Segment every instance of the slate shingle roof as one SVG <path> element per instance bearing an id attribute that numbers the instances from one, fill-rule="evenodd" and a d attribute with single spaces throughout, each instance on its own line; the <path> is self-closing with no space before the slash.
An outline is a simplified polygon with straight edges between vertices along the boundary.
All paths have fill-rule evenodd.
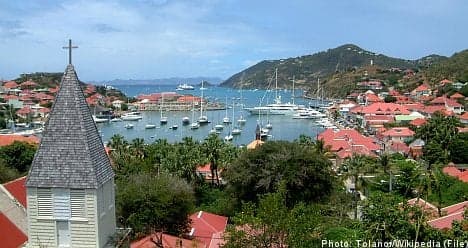
<path id="1" fill-rule="evenodd" d="M 39 148 L 34 158 L 26 183 L 26 187 L 97 188 L 108 180 L 113 178 L 114 174 L 107 156 L 104 147 L 81 88 L 74 67 L 70 63 L 67 67 L 62 79 L 61 85 L 44 131 Z"/>

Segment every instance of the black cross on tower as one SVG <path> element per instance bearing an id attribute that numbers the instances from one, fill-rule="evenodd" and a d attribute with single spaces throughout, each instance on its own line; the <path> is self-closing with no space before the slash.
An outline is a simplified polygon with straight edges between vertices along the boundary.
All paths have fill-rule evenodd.
<path id="1" fill-rule="evenodd" d="M 69 39 L 69 44 L 68 46 L 64 46 L 63 49 L 68 49 L 69 51 L 69 64 L 72 64 L 72 49 L 74 48 L 78 48 L 78 46 L 72 46 L 72 41 L 73 40 Z"/>

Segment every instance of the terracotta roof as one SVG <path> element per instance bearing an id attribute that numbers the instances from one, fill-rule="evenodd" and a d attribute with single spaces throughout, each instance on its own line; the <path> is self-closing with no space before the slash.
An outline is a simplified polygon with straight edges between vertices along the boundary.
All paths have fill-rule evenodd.
<path id="1" fill-rule="evenodd" d="M 439 229 L 449 229 L 452 227 L 452 223 L 455 221 L 461 221 L 465 218 L 463 216 L 464 212 L 462 211 L 455 213 L 432 220 L 427 222 L 431 227 Z"/>
<path id="2" fill-rule="evenodd" d="M 211 173 L 210 164 L 211 163 L 208 163 L 204 165 L 199 165 L 196 170 L 198 172 Z"/>
<path id="3" fill-rule="evenodd" d="M 383 133 L 382 135 L 388 137 L 410 137 L 414 136 L 414 131 L 406 127 L 395 127 L 393 128 L 392 128 Z"/>
<path id="4" fill-rule="evenodd" d="M 417 92 L 430 90 L 430 87 L 426 84 L 421 84 L 421 85 L 414 89 L 413 92 Z"/>
<path id="5" fill-rule="evenodd" d="M 449 97 L 452 99 L 462 99 L 460 98 L 464 99 L 466 97 L 458 92 L 457 92 Z"/>
<path id="6" fill-rule="evenodd" d="M 458 179 L 466 183 L 468 183 L 468 171 L 465 171 L 461 173 L 458 177 Z"/>
<path id="7" fill-rule="evenodd" d="M 440 84 L 444 85 L 448 83 L 452 83 L 453 82 L 447 79 L 444 79 L 440 81 Z"/>
<path id="8" fill-rule="evenodd" d="M 10 81 L 6 82 L 3 86 L 5 88 L 10 89 L 17 88 L 19 86 L 16 82 L 12 81 Z"/>
<path id="9" fill-rule="evenodd" d="M 3 185 L 18 202 L 26 208 L 27 207 L 26 194 L 26 188 L 25 186 L 26 176 L 24 176 L 4 184 Z"/>
<path id="10" fill-rule="evenodd" d="M 393 152 L 400 152 L 406 154 L 408 154 L 410 150 L 409 146 L 407 145 L 403 142 L 393 142 L 390 147 Z"/>
<path id="11" fill-rule="evenodd" d="M 192 228 L 189 235 L 199 240 L 207 246 L 209 246 L 213 238 L 213 235 L 220 232 L 224 232 L 226 228 L 228 218 L 226 217 L 202 211 L 198 211 L 190 216 Z"/>
<path id="12" fill-rule="evenodd" d="M 423 125 L 427 122 L 427 120 L 423 118 L 419 118 L 415 119 L 409 122 L 409 124 L 414 126 L 419 127 Z"/>
<path id="13" fill-rule="evenodd" d="M 441 211 L 446 213 L 447 215 L 459 212 L 460 211 L 464 211 L 468 206 L 468 201 L 464 201 L 462 202 L 445 207 L 441 209 Z"/>
<path id="14" fill-rule="evenodd" d="M 137 241 L 132 242 L 130 246 L 132 248 L 158 248 L 158 246 L 153 242 L 157 242 L 158 238 L 161 238 L 162 247 L 167 248 L 191 248 L 195 247 L 200 248 L 204 248 L 208 247 L 197 240 L 190 240 L 177 237 L 171 235 L 158 233 L 154 233 L 143 238 Z M 180 247 L 180 241 L 183 244 Z"/>
<path id="15" fill-rule="evenodd" d="M 361 107 L 363 106 L 359 106 L 351 110 L 352 113 L 356 113 L 368 115 L 389 115 L 406 114 L 410 114 L 410 112 L 405 105 L 401 105 L 393 103 L 386 103 L 379 102 L 375 103 L 370 104 L 372 105 Z"/>
<path id="16" fill-rule="evenodd" d="M 442 171 L 446 174 L 454 177 L 458 177 L 462 173 L 457 167 L 453 166 L 447 166 L 445 167 L 444 167 Z"/>
<path id="17" fill-rule="evenodd" d="M 437 207 L 421 198 L 413 198 L 409 200 L 406 202 L 410 205 L 414 206 L 418 206 L 429 212 L 433 213 L 438 211 Z"/>
<path id="18" fill-rule="evenodd" d="M 464 120 L 468 120 L 468 112 L 467 112 L 463 113 L 463 114 L 459 116 L 459 119 Z"/>
<path id="19" fill-rule="evenodd" d="M 326 146 L 330 146 L 331 151 L 335 152 L 344 151 L 337 155 L 346 157 L 350 154 L 357 153 L 355 154 L 371 155 L 370 151 L 375 151 L 380 149 L 379 145 L 375 144 L 374 140 L 361 134 L 357 131 L 353 129 L 344 129 L 336 132 L 331 129 L 327 129 L 318 135 L 317 139 L 323 139 Z"/>
<path id="20" fill-rule="evenodd" d="M 0 235 L 1 233 L 0 239 L 1 247 L 7 247 L 5 248 L 12 247 L 21 247 L 28 239 L 26 235 L 19 229 L 1 212 L 0 213 Z"/>
<path id="21" fill-rule="evenodd" d="M 13 134 L 0 134 L 0 146 L 6 146 L 11 144 L 16 141 L 23 142 L 25 142 L 33 144 L 38 144 L 39 142 L 39 138 L 35 136 L 31 135 L 32 136 L 25 136 Z"/>
<path id="22" fill-rule="evenodd" d="M 382 102 L 384 101 L 377 96 L 378 95 L 372 94 L 366 94 L 366 101 L 371 102 Z"/>

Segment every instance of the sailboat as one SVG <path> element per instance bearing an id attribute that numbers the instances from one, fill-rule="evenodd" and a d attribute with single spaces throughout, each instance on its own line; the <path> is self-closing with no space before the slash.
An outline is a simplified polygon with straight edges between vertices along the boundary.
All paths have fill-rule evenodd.
<path id="1" fill-rule="evenodd" d="M 164 96 L 163 92 L 161 96 L 160 113 L 160 124 L 163 125 L 167 124 L 168 121 L 168 117 L 163 115 L 163 110 L 164 100 Z"/>
<path id="2" fill-rule="evenodd" d="M 193 121 L 190 126 L 190 127 L 192 130 L 200 128 L 199 127 L 199 123 L 195 121 Z M 195 111 L 194 107 L 194 103 L 192 101 L 192 120 L 195 120 L 194 115 L 194 111 Z"/>
<path id="3" fill-rule="evenodd" d="M 275 102 L 271 104 L 267 104 L 266 106 L 258 106 L 250 108 L 246 108 L 246 110 L 250 112 L 250 114 L 255 115 L 265 114 L 280 115 L 291 115 L 295 113 L 299 108 L 300 107 L 295 104 L 291 103 L 282 103 L 281 101 L 281 97 L 278 93 L 277 72 L 277 68 L 275 71 Z"/>
<path id="4" fill-rule="evenodd" d="M 225 109 L 226 107 L 225 112 L 226 110 L 225 117 L 223 119 L 223 123 L 225 124 L 229 124 L 231 122 L 228 116 L 228 106 L 227 95 L 226 98 L 226 104 Z"/>
<path id="5" fill-rule="evenodd" d="M 242 131 L 239 127 L 235 126 L 231 131 L 231 134 L 234 135 L 240 135 Z M 233 102 L 232 113 L 232 118 L 234 119 L 235 106 Z"/>
<path id="6" fill-rule="evenodd" d="M 183 125 L 187 125 L 190 124 L 190 118 L 186 116 L 182 118 L 182 123 Z"/>
<path id="7" fill-rule="evenodd" d="M 240 107 L 240 116 L 238 120 L 237 121 L 239 125 L 243 125 L 245 124 L 247 120 L 244 118 L 243 113 L 243 108 L 244 106 L 242 102 L 243 101 L 242 90 L 242 85 L 241 83 L 240 96 L 240 105 L 239 103 Z"/>
<path id="8" fill-rule="evenodd" d="M 200 116 L 198 120 L 198 124 L 202 125 L 210 123 L 209 122 L 207 116 L 204 116 L 203 113 L 203 91 L 201 91 L 200 106 Z M 202 80 L 202 89 L 203 87 L 203 83 L 204 83 Z"/>

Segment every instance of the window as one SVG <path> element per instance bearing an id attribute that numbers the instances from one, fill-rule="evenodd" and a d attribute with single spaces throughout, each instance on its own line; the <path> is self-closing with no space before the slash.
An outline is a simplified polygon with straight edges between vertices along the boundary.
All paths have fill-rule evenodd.
<path id="1" fill-rule="evenodd" d="M 52 217 L 53 213 L 52 206 L 53 205 L 52 200 L 52 190 L 49 188 L 37 188 L 37 210 L 38 217 Z"/>
<path id="2" fill-rule="evenodd" d="M 78 218 L 85 218 L 87 217 L 86 206 L 86 193 L 84 189 L 73 189 L 71 190 L 70 191 L 70 197 L 71 213 L 71 217 Z"/>
<path id="3" fill-rule="evenodd" d="M 54 218 L 62 220 L 68 220 L 70 217 L 70 192 L 68 189 L 60 188 L 54 188 L 53 193 L 53 204 Z"/>

